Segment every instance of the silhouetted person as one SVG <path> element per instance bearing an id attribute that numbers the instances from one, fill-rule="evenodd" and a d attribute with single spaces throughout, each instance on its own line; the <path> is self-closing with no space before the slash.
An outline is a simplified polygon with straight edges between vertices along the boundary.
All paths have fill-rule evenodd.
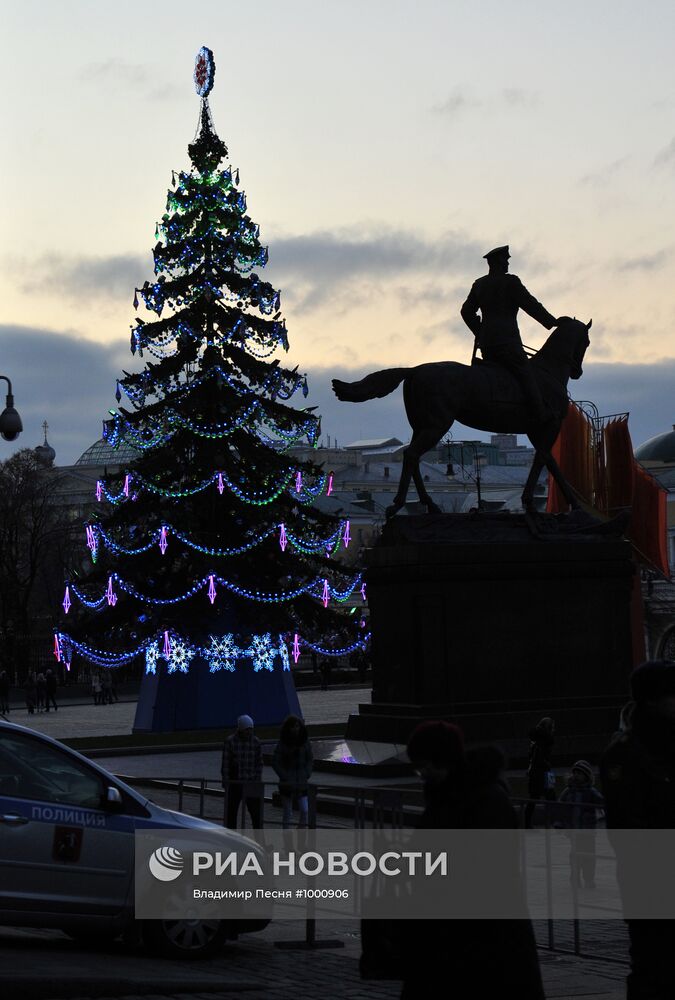
<path id="1" fill-rule="evenodd" d="M 550 717 L 543 717 L 529 733 L 528 767 L 527 771 L 528 783 L 528 798 L 532 800 L 543 799 L 547 801 L 555 801 L 555 775 L 551 761 L 551 756 L 554 739 L 555 723 Z M 530 801 L 525 808 L 524 826 L 531 829 L 535 805 L 535 801 Z"/>
<path id="2" fill-rule="evenodd" d="M 326 657 L 324 657 L 320 664 L 319 668 L 321 677 L 321 690 L 327 690 L 330 684 L 331 672 L 331 665 L 330 660 Z"/>
<path id="3" fill-rule="evenodd" d="M 34 673 L 28 675 L 25 687 L 25 698 L 28 714 L 34 714 L 37 703 L 37 690 L 36 677 Z"/>
<path id="4" fill-rule="evenodd" d="M 45 675 L 45 710 L 49 712 L 51 704 L 56 712 L 58 708 L 55 697 L 57 688 L 57 680 L 56 676 L 51 668 L 48 668 Z"/>
<path id="5" fill-rule="evenodd" d="M 491 919 L 411 920 L 401 941 L 404 971 L 402 1000 L 413 1000 L 444 995 L 460 998 L 481 998 L 516 997 L 520 1000 L 545 1000 L 532 925 L 527 917 L 501 920 Z M 408 742 L 408 755 L 424 783 L 425 808 L 419 826 L 428 829 L 482 829 L 517 830 L 518 820 L 501 777 L 505 760 L 497 747 L 486 747 L 464 752 L 462 731 L 457 727 L 441 721 L 421 723 L 413 732 Z M 519 867 L 517 840 L 513 840 L 512 871 L 499 873 L 500 882 L 505 878 L 513 885 L 514 906 L 526 913 Z M 480 874 L 486 884 L 491 885 L 489 876 L 484 869 Z"/>
<path id="6" fill-rule="evenodd" d="M 635 704 L 628 729 L 614 736 L 601 761 L 601 775 L 608 829 L 634 830 L 643 829 L 675 830 L 675 662 L 662 660 L 643 663 L 631 674 L 632 697 Z M 675 919 L 631 919 L 627 920 L 630 939 L 631 970 L 627 978 L 627 1000 L 671 1000 L 675 995 Z M 617 845 L 617 875 L 625 906 L 630 910 L 630 889 L 633 878 L 642 881 L 633 856 L 623 857 Z"/>
<path id="7" fill-rule="evenodd" d="M 311 745 L 304 722 L 295 715 L 289 715 L 282 724 L 279 741 L 274 750 L 272 766 L 279 779 L 279 792 L 282 802 L 282 826 L 285 830 L 291 826 L 293 811 L 293 802 L 297 801 L 299 812 L 298 827 L 306 827 L 308 823 L 308 782 L 312 772 L 313 760 Z"/>
<path id="8" fill-rule="evenodd" d="M 507 245 L 488 251 L 484 258 L 488 261 L 489 272 L 475 281 L 461 309 L 462 318 L 475 336 L 483 358 L 487 362 L 496 363 L 509 370 L 517 379 L 525 398 L 525 403 L 534 423 L 544 423 L 549 415 L 543 401 L 539 387 L 522 344 L 517 321 L 518 310 L 522 309 L 548 330 L 560 323 L 528 291 L 517 276 L 508 274 L 510 253 Z"/>
<path id="9" fill-rule="evenodd" d="M 112 693 L 113 689 L 112 678 L 109 671 L 105 671 L 101 679 L 101 704 L 112 704 L 113 700 Z"/>
<path id="10" fill-rule="evenodd" d="M 6 670 L 0 670 L 0 714 L 6 714 L 10 712 L 9 700 L 10 686 L 9 676 Z"/>
<path id="11" fill-rule="evenodd" d="M 579 887 L 595 888 L 597 814 L 604 802 L 602 795 L 594 786 L 594 776 L 592 767 L 586 760 L 577 760 L 573 766 L 567 781 L 567 786 L 560 795 L 559 801 L 573 807 L 563 814 L 566 826 L 572 831 L 570 853 L 571 880 Z"/>
<path id="12" fill-rule="evenodd" d="M 232 829 L 237 829 L 238 810 L 243 796 L 242 781 L 260 782 L 262 777 L 262 746 L 260 741 L 253 733 L 253 719 L 247 715 L 243 715 L 238 718 L 236 732 L 226 738 L 223 749 L 221 765 L 222 786 L 227 792 L 227 826 Z M 262 828 L 262 820 L 260 799 L 256 796 L 245 796 L 245 804 L 251 818 L 253 828 L 258 829 Z"/>
<path id="13" fill-rule="evenodd" d="M 37 674 L 36 681 L 36 685 L 37 707 L 38 713 L 44 710 L 46 702 L 46 682 L 44 674 L 41 672 Z"/>

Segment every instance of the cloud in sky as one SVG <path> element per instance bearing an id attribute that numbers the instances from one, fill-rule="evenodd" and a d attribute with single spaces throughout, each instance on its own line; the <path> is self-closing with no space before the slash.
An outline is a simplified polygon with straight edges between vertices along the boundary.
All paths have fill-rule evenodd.
<path id="1" fill-rule="evenodd" d="M 629 258 L 619 263 L 619 270 L 624 271 L 635 271 L 650 272 L 659 270 L 667 264 L 672 258 L 673 253 L 672 248 L 666 248 L 651 253 Z"/>
<path id="2" fill-rule="evenodd" d="M 151 255 L 122 254 L 102 257 L 71 257 L 48 254 L 30 262 L 12 262 L 8 265 L 17 276 L 19 287 L 28 294 L 45 292 L 64 296 L 69 299 L 80 299 L 84 294 L 89 298 L 129 301 L 133 298 L 133 290 L 154 274 Z"/>
<path id="3" fill-rule="evenodd" d="M 157 101 L 166 101 L 187 100 L 190 95 L 184 86 L 161 82 L 158 71 L 142 64 L 129 62 L 114 56 L 108 59 L 86 64 L 78 74 L 78 79 L 89 84 L 97 84 L 109 94 L 112 89 L 119 88 L 141 92 L 146 99 Z"/>
<path id="4" fill-rule="evenodd" d="M 41 423 L 46 418 L 49 424 L 49 439 L 57 454 L 57 464 L 70 464 L 100 436 L 101 421 L 116 404 L 114 394 L 116 380 L 122 370 L 137 370 L 144 363 L 132 358 L 125 338 L 103 346 L 84 339 L 75 331 L 0 325 L 0 350 L 3 360 L 3 371 L 12 379 L 16 405 L 24 424 L 24 432 L 14 445 L 0 441 L 0 458 L 5 458 L 19 447 L 33 447 L 42 442 Z M 630 429 L 635 445 L 669 428 L 673 424 L 672 387 L 675 377 L 675 360 L 643 365 L 587 363 L 582 381 L 569 384 L 574 398 L 594 400 L 602 415 L 630 410 Z M 329 367 L 315 366 L 307 368 L 311 394 L 303 405 L 315 405 L 323 416 L 323 431 L 343 444 L 360 438 L 396 435 L 406 441 L 410 435 L 403 405 L 401 388 L 385 398 L 361 404 L 340 403 L 331 391 L 331 379 L 356 380 L 379 366 L 353 367 L 344 364 Z M 441 323 L 424 331 L 425 337 L 452 337 L 451 330 Z M 455 425 L 453 436 L 488 439 L 487 435 Z"/>
<path id="5" fill-rule="evenodd" d="M 675 166 L 675 136 L 669 143 L 658 152 L 654 160 L 654 165 L 658 167 L 671 167 Z"/>
<path id="6" fill-rule="evenodd" d="M 465 112 L 476 111 L 487 114 L 502 113 L 506 110 L 532 109 L 539 103 L 539 95 L 535 92 L 513 87 L 505 88 L 488 98 L 480 98 L 474 95 L 469 89 L 459 86 L 454 88 L 445 101 L 432 107 L 432 112 L 451 118 L 456 118 Z"/>
<path id="7" fill-rule="evenodd" d="M 601 167 L 582 176 L 579 180 L 579 184 L 586 187 L 602 189 L 605 185 L 625 168 L 631 158 L 624 156 L 610 162 Z"/>
<path id="8" fill-rule="evenodd" d="M 471 274 L 478 266 L 486 249 L 460 232 L 450 231 L 438 238 L 428 238 L 413 231 L 373 225 L 353 227 L 336 231 L 320 231 L 294 236 L 279 236 L 271 241 L 271 260 L 270 273 L 282 283 L 298 311 L 310 312 L 339 297 L 343 305 L 351 301 L 360 303 L 379 294 L 383 283 L 411 275 L 443 275 L 446 279 L 453 273 Z"/>

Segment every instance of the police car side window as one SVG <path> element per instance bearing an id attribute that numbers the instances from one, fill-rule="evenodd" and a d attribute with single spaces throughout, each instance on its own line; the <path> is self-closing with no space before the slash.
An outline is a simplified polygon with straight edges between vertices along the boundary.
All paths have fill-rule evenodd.
<path id="1" fill-rule="evenodd" d="M 84 764 L 55 747 L 36 739 L 16 733 L 0 733 L 0 795 L 93 808 L 101 808 L 103 801 L 104 788 L 102 779 Z"/>

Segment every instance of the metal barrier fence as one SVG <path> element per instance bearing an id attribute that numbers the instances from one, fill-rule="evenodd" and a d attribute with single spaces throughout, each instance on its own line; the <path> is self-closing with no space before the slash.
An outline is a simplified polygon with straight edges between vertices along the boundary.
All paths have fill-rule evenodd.
<path id="1" fill-rule="evenodd" d="M 216 821 L 242 832 L 257 825 L 246 821 L 259 817 L 259 827 L 281 824 L 276 782 L 230 781 L 225 789 L 214 779 L 136 777 L 124 779 L 130 784 L 175 795 L 178 810 Z M 399 829 L 416 824 L 424 808 L 421 789 L 398 789 L 309 783 L 307 825 L 311 829 L 327 825 L 320 818 L 327 817 L 345 820 L 341 825 L 356 828 Z M 575 916 L 571 921 L 546 920 L 545 941 L 538 939 L 538 945 L 554 952 L 598 959 L 623 965 L 628 963 L 628 939 L 623 921 L 584 921 Z M 551 876 L 551 831 L 560 827 L 572 829 L 582 827 L 582 817 L 602 810 L 597 805 L 511 798 L 522 828 L 533 823 L 544 833 L 547 867 L 546 888 L 549 913 L 553 912 L 553 888 Z M 289 942 L 281 946 L 312 947 L 336 946 L 316 940 L 315 921 L 308 918 L 304 942 Z M 227 819 L 232 817 L 231 794 L 237 798 L 236 823 L 228 824 Z M 572 866 L 582 864 L 585 852 L 579 851 L 569 860 Z M 613 860 L 612 856 L 597 853 L 596 860 Z M 583 935 L 599 942 L 596 949 L 592 942 L 584 944 Z M 571 867 L 571 877 L 575 879 L 580 868 Z M 214 807 L 207 816 L 206 804 L 210 801 Z M 526 838 L 522 838 L 523 852 L 526 848 Z M 591 933 L 590 925 L 595 925 L 596 934 Z M 523 872 L 527 869 L 523 853 Z M 276 810 L 275 816 L 270 815 L 271 808 Z"/>

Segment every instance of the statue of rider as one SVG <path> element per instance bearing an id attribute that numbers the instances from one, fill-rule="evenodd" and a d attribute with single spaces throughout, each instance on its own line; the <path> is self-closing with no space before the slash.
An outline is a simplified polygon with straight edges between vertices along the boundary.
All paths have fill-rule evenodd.
<path id="1" fill-rule="evenodd" d="M 473 333 L 485 361 L 501 365 L 512 373 L 520 384 L 532 422 L 544 423 L 550 415 L 543 402 L 540 390 L 521 341 L 516 315 L 520 308 L 549 330 L 560 322 L 554 317 L 531 295 L 517 276 L 508 273 L 510 255 L 508 246 L 500 246 L 483 255 L 488 263 L 489 273 L 475 280 L 461 310 L 462 318 Z"/>

